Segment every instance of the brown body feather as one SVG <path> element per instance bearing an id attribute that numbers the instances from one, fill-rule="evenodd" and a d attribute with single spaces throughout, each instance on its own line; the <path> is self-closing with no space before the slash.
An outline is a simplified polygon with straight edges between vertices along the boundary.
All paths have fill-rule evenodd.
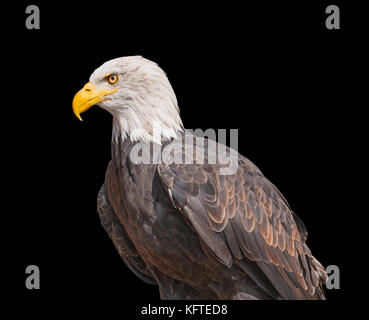
<path id="1" fill-rule="evenodd" d="M 112 142 L 112 160 L 107 170 L 106 179 L 99 196 L 98 209 L 104 227 L 111 237 L 117 249 L 127 265 L 144 281 L 158 283 L 162 299 L 324 299 L 323 284 L 326 278 L 325 270 L 312 255 L 305 242 L 307 234 L 304 224 L 292 211 L 286 201 L 274 185 L 262 175 L 259 169 L 240 154 L 237 172 L 232 175 L 220 175 L 220 163 L 209 164 L 207 160 L 207 140 L 204 139 L 204 164 L 133 164 L 129 157 L 133 142 L 117 139 Z M 175 153 L 186 153 L 186 143 L 174 149 Z"/>

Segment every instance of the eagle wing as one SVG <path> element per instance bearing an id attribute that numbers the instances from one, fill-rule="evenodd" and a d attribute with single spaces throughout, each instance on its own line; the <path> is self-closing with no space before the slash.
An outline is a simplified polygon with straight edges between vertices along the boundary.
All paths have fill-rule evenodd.
<path id="1" fill-rule="evenodd" d="M 255 282 L 274 298 L 281 297 L 285 299 L 325 299 L 322 284 L 326 279 L 326 274 L 324 268 L 312 255 L 305 242 L 307 235 L 306 229 L 303 223 L 292 211 L 284 198 L 275 186 L 263 176 L 259 169 L 246 158 L 239 156 L 239 164 L 236 175 L 219 175 L 220 164 L 167 164 L 163 163 L 158 166 L 158 172 L 162 182 L 174 206 L 178 209 L 197 232 L 202 240 L 221 262 L 229 267 L 234 263 L 244 270 Z"/>

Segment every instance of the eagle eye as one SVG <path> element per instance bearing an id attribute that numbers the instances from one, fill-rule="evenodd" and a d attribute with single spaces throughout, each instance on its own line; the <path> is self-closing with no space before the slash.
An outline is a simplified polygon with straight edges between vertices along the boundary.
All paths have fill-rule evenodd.
<path id="1" fill-rule="evenodd" d="M 108 82 L 111 84 L 115 84 L 119 79 L 119 78 L 118 74 L 110 74 L 107 78 Z"/>

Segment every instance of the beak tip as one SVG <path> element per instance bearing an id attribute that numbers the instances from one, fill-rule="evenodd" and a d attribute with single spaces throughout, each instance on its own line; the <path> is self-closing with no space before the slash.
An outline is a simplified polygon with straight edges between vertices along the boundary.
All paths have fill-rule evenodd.
<path id="1" fill-rule="evenodd" d="M 73 112 L 76 117 L 81 121 L 83 121 L 80 115 L 80 114 L 77 109 L 73 106 Z"/>
<path id="2" fill-rule="evenodd" d="M 77 120 L 83 121 L 83 120 L 80 115 L 79 113 L 75 113 L 75 116 L 79 119 Z"/>

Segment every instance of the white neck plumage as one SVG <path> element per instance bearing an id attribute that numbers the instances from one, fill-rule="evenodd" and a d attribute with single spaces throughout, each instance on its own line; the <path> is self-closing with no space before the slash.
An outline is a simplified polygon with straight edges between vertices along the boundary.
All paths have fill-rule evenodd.
<path id="1" fill-rule="evenodd" d="M 162 100 L 160 105 L 143 104 L 144 100 L 137 104 L 137 101 L 126 101 L 128 102 L 113 115 L 113 122 L 112 139 L 129 139 L 133 142 L 139 142 L 148 143 L 153 142 L 158 144 L 162 144 L 162 141 L 170 140 L 177 137 L 177 134 L 184 131 L 181 119 L 180 118 L 178 108 L 175 101 L 171 100 L 164 104 Z"/>

